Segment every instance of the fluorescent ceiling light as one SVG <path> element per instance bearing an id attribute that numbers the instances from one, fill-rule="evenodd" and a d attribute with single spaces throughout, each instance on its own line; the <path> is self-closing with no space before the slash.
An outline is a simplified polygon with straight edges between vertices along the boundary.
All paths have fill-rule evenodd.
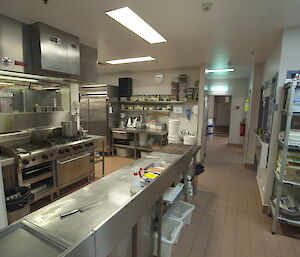
<path id="1" fill-rule="evenodd" d="M 123 59 L 113 60 L 106 61 L 107 63 L 112 64 L 119 64 L 132 63 L 139 62 L 152 61 L 156 59 L 150 56 L 145 56 L 147 57 L 139 57 Z"/>
<path id="2" fill-rule="evenodd" d="M 210 86 L 210 91 L 215 92 L 228 92 L 229 88 L 229 86 L 227 85 L 212 85 L 214 86 Z"/>
<path id="3" fill-rule="evenodd" d="M 151 44 L 164 42 L 168 41 L 163 37 L 147 23 L 129 8 L 128 7 L 125 7 L 111 11 L 106 12 L 106 14 L 118 22 Z"/>
<path id="4" fill-rule="evenodd" d="M 228 72 L 232 72 L 236 69 L 230 68 L 226 69 L 207 69 L 206 68 L 205 73 L 215 73 Z"/>

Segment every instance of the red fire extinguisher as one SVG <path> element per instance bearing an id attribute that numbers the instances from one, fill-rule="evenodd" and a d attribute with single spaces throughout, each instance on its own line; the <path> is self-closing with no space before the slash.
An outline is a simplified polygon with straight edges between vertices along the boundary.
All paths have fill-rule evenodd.
<path id="1" fill-rule="evenodd" d="M 245 136 L 245 132 L 246 124 L 243 120 L 241 123 L 240 121 L 240 136 Z"/>

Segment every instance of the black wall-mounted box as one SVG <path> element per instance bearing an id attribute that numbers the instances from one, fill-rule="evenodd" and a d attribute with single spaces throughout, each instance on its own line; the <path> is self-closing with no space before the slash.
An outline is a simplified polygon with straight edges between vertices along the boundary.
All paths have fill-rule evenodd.
<path id="1" fill-rule="evenodd" d="M 120 97 L 128 97 L 132 96 L 132 78 L 119 78 L 119 91 Z"/>

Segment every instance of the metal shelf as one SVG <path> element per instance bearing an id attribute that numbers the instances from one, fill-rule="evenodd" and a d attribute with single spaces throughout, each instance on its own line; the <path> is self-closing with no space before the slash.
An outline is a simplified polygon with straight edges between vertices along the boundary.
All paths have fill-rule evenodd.
<path id="1" fill-rule="evenodd" d="M 278 221 L 284 223 L 296 226 L 300 226 L 300 216 L 299 219 L 291 219 L 293 218 L 286 216 L 288 215 L 279 214 L 278 217 Z M 270 207 L 272 216 L 274 216 L 275 207 L 273 202 L 271 199 L 270 203 Z"/>
<path id="2" fill-rule="evenodd" d="M 289 112 L 288 110 L 284 109 L 281 110 L 281 111 L 283 115 L 288 116 L 300 116 L 300 113 L 298 112 Z"/>
<path id="3" fill-rule="evenodd" d="M 289 181 L 284 179 L 282 183 L 283 185 L 295 187 L 300 187 L 300 181 L 299 183 L 291 181 Z M 279 183 L 280 183 L 279 178 L 279 174 L 275 169 L 274 172 L 276 178 L 278 182 Z"/>
<path id="4" fill-rule="evenodd" d="M 299 146 L 287 145 L 281 140 L 278 139 L 278 143 L 280 147 L 285 148 L 287 148 L 287 150 L 299 150 L 300 152 L 300 144 Z"/>
<path id="5" fill-rule="evenodd" d="M 34 195 L 34 199 L 31 203 L 31 204 L 36 202 L 50 195 L 57 190 L 54 188 L 56 187 L 52 186 L 51 187 L 46 189 L 46 190 L 39 192 L 35 194 Z"/>
<path id="6" fill-rule="evenodd" d="M 127 104 L 153 104 L 157 105 L 158 104 L 183 104 L 187 102 L 185 101 L 120 101 L 121 105 L 122 103 Z"/>
<path id="7" fill-rule="evenodd" d="M 116 147 L 128 149 L 135 149 L 135 146 L 128 145 L 118 144 L 114 144 L 115 148 Z"/>
<path id="8" fill-rule="evenodd" d="M 153 151 L 160 150 L 158 149 L 154 149 L 150 147 L 137 146 L 136 148 L 137 150 L 146 151 L 152 152 Z"/>
<path id="9" fill-rule="evenodd" d="M 299 187 L 299 183 L 288 181 L 284 179 L 284 173 L 286 168 L 288 151 L 291 150 L 300 150 L 300 146 L 296 145 L 289 145 L 289 135 L 291 128 L 292 124 L 292 120 L 294 116 L 300 116 L 300 113 L 293 113 L 293 107 L 295 96 L 297 86 L 298 87 L 300 80 L 298 79 L 293 79 L 290 83 L 286 84 L 283 89 L 284 90 L 283 94 L 286 94 L 286 108 L 281 110 L 281 115 L 285 117 L 283 117 L 282 121 L 285 121 L 285 127 L 284 131 L 287 136 L 284 141 L 278 139 L 278 144 L 282 149 L 282 154 L 280 162 L 280 171 L 278 172 L 274 170 L 275 178 L 275 182 L 279 183 L 274 183 L 273 194 L 274 199 L 281 200 L 283 193 L 283 187 L 288 186 Z M 274 203 L 271 199 L 270 204 L 270 210 L 272 214 L 273 218 L 272 227 L 272 233 L 275 234 L 277 230 L 278 222 L 288 223 L 288 224 L 296 226 L 300 226 L 300 217 L 294 217 L 290 215 L 285 215 L 280 212 L 280 204 L 278 200 Z M 277 188 L 274 187 L 277 185 Z"/>
<path id="10" fill-rule="evenodd" d="M 145 110 L 129 109 L 122 109 L 119 111 L 123 112 L 121 111 L 128 112 L 138 112 L 153 113 L 162 113 L 169 114 L 170 112 L 170 110 Z"/>

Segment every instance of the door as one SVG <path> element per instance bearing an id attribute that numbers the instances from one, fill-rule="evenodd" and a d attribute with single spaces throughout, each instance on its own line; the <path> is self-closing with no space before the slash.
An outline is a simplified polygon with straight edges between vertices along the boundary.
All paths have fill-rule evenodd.
<path id="1" fill-rule="evenodd" d="M 230 107 L 231 109 L 230 100 L 230 96 L 216 96 L 215 99 L 215 126 L 228 127 L 229 127 L 230 123 Z"/>
<path id="2" fill-rule="evenodd" d="M 106 101 L 106 97 L 98 97 L 96 98 L 89 98 L 89 121 L 90 133 L 93 134 L 97 135 L 106 136 L 107 126 L 107 114 Z"/>

